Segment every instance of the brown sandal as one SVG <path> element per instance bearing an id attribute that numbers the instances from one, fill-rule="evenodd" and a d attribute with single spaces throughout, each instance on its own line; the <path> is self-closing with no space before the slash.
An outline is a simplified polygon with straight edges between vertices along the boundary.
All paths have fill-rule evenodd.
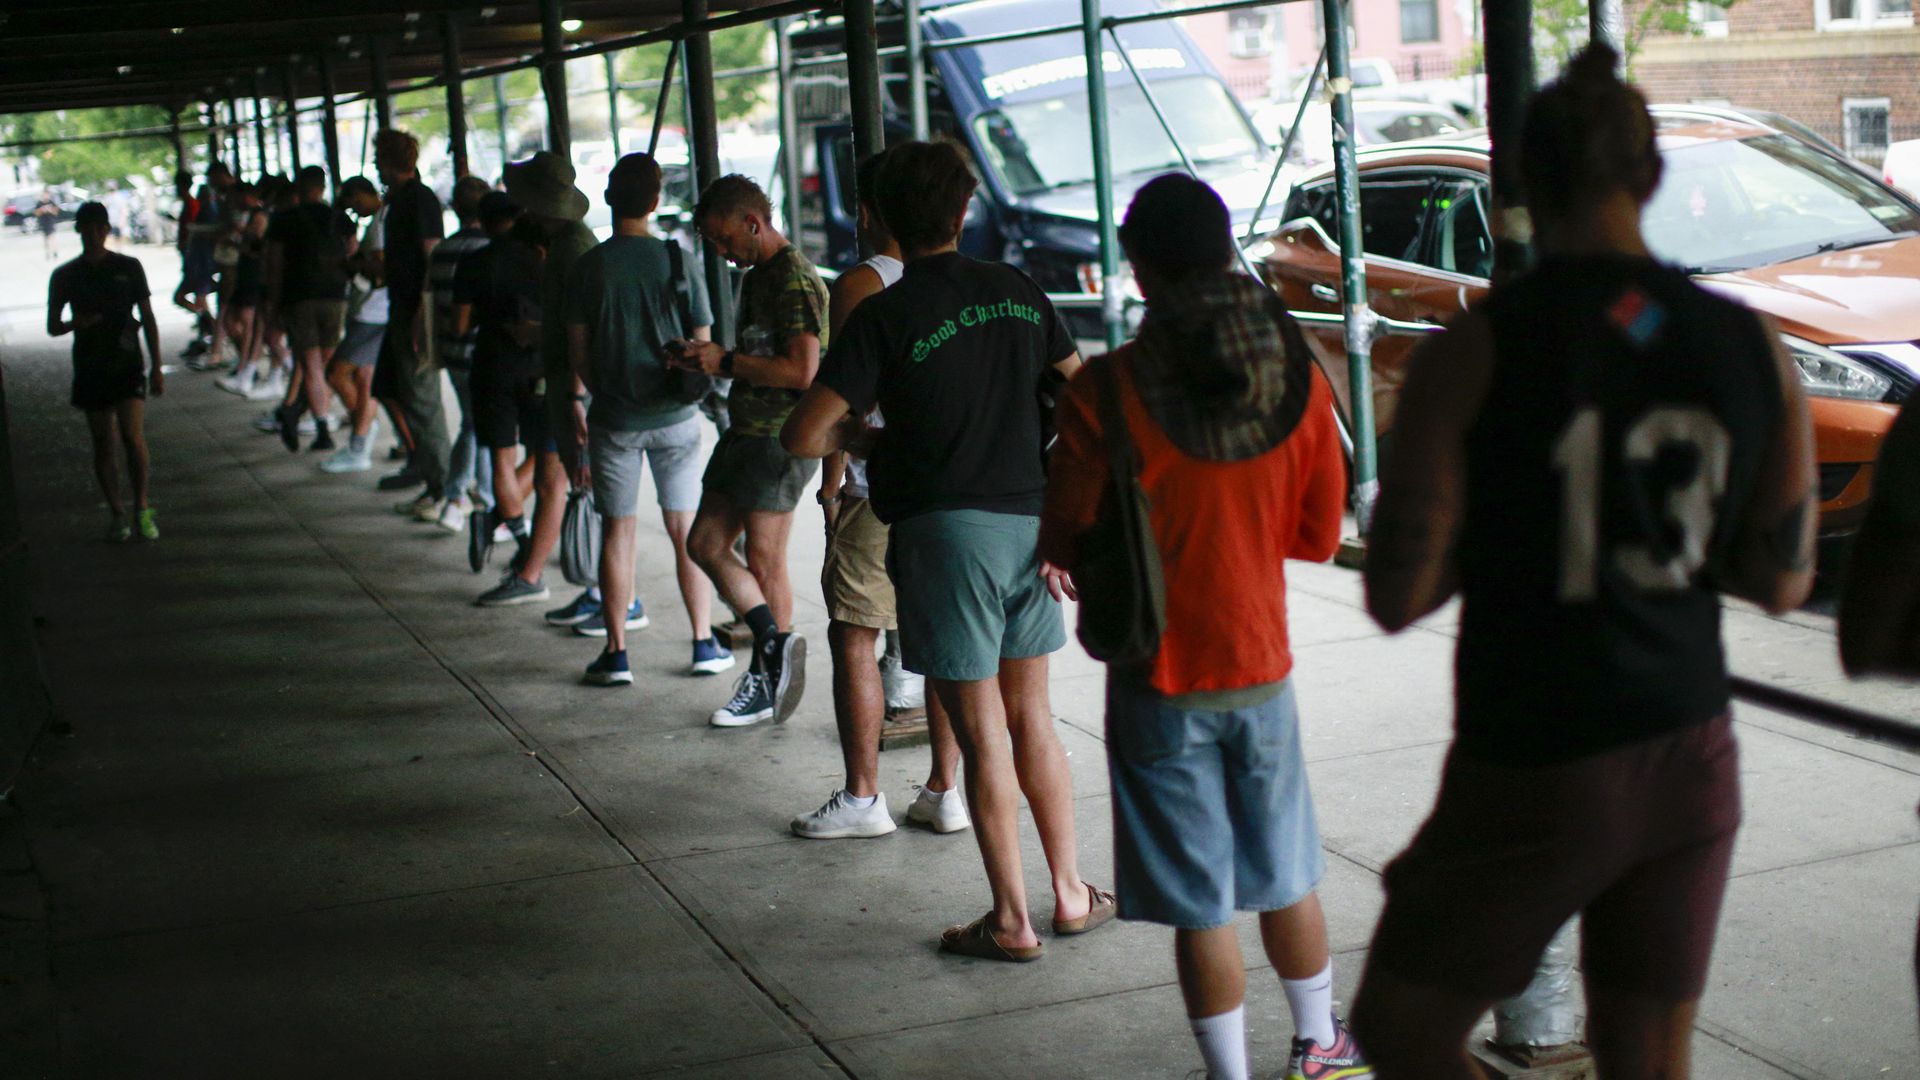
<path id="1" fill-rule="evenodd" d="M 1053 931 L 1060 936 L 1072 936 L 1086 933 L 1108 922 L 1117 915 L 1117 899 L 1114 893 L 1101 890 L 1083 881 L 1082 885 L 1087 889 L 1090 900 L 1090 907 L 1087 914 L 1076 919 L 1066 920 L 1053 920 Z"/>
<path id="2" fill-rule="evenodd" d="M 1010 947 L 1003 944 L 996 938 L 988 925 L 990 914 L 968 924 L 950 927 L 941 934 L 940 951 L 969 957 L 1017 963 L 1024 963 L 1038 960 L 1043 952 L 1043 946 L 1021 947 Z"/>

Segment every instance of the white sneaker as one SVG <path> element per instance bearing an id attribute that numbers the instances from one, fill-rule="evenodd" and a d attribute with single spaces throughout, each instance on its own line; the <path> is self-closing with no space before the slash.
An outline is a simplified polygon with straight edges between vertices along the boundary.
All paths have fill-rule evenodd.
<path id="1" fill-rule="evenodd" d="M 897 827 L 887 808 L 884 793 L 878 794 L 869 806 L 859 807 L 852 804 L 848 792 L 844 789 L 835 791 L 823 805 L 813 812 L 796 817 L 790 824 L 795 836 L 813 839 L 862 838 L 877 837 L 894 831 Z"/>
<path id="2" fill-rule="evenodd" d="M 311 436 L 317 432 L 314 419 L 310 413 L 303 413 L 296 426 L 296 433 L 302 436 Z M 330 429 L 339 430 L 338 424 L 330 424 Z"/>
<path id="3" fill-rule="evenodd" d="M 456 534 L 463 532 L 467 526 L 467 518 L 472 510 L 472 504 L 464 497 L 447 500 L 442 506 L 439 513 L 437 523 L 442 530 Z"/>
<path id="4" fill-rule="evenodd" d="M 276 370 L 275 374 L 264 380 L 256 380 L 245 396 L 250 400 L 262 401 L 267 400 L 279 400 L 285 397 L 287 384 L 283 375 Z"/>
<path id="5" fill-rule="evenodd" d="M 260 432 L 270 434 L 278 433 L 279 423 L 275 410 L 270 410 L 253 420 L 253 427 Z"/>
<path id="6" fill-rule="evenodd" d="M 925 826 L 938 833 L 945 834 L 970 828 L 971 823 L 963 795 L 957 786 L 937 798 L 926 788 L 916 785 L 917 794 L 906 815 L 908 822 Z"/>
<path id="7" fill-rule="evenodd" d="M 217 388 L 242 397 L 249 397 L 253 386 L 253 380 L 250 372 L 236 372 L 231 374 L 220 376 L 214 381 Z"/>
<path id="8" fill-rule="evenodd" d="M 340 474 L 367 471 L 372 468 L 370 451 L 364 447 L 356 454 L 350 442 L 322 461 L 320 467 L 321 471 L 331 474 Z"/>

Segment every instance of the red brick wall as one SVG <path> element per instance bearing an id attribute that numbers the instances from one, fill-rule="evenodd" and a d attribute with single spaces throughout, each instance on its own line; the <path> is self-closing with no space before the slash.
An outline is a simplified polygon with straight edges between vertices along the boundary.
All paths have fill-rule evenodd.
<path id="1" fill-rule="evenodd" d="M 1703 99 L 1726 100 L 1732 104 L 1774 111 L 1804 123 L 1839 145 L 1843 145 L 1843 101 L 1847 98 L 1889 98 L 1892 141 L 1920 138 L 1920 78 L 1916 77 L 1913 56 L 1889 56 L 1790 62 L 1750 61 L 1722 63 L 1637 64 L 1634 76 L 1651 101 L 1658 103 L 1682 103 Z"/>
<path id="2" fill-rule="evenodd" d="M 1815 0 L 1736 0 L 1727 11 L 1728 36 L 1797 31 L 1812 31 L 1816 28 L 1814 8 Z M 1644 8 L 1644 3 L 1627 0 L 1625 6 L 1630 26 Z"/>

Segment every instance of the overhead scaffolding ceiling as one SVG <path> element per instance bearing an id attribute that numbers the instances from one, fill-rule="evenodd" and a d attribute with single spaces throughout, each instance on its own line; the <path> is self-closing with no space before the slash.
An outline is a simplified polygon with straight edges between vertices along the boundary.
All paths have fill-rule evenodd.
<path id="1" fill-rule="evenodd" d="M 264 96 L 280 97 L 283 70 L 291 63 L 297 96 L 318 96 L 322 90 L 314 61 L 323 49 L 333 58 L 335 92 L 344 95 L 372 91 L 372 40 L 377 36 L 386 44 L 388 86 L 398 92 L 411 82 L 443 75 L 441 17 L 449 14 L 458 22 L 463 66 L 468 68 L 524 59 L 540 51 L 540 4 L 457 0 L 46 0 L 36 7 L 18 6 L 0 14 L 0 113 L 143 104 L 182 107 L 211 98 L 251 97 L 257 75 Z M 566 35 L 569 47 L 670 27 L 682 20 L 682 0 L 570 0 L 562 14 L 582 25 Z M 770 6 L 772 0 L 712 0 L 714 16 Z"/>

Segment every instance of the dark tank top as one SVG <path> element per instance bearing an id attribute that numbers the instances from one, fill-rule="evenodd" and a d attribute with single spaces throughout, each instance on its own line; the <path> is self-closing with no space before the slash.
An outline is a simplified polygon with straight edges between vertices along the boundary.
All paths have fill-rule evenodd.
<path id="1" fill-rule="evenodd" d="M 1458 746 L 1478 758 L 1512 764 L 1545 764 L 1585 756 L 1710 720 L 1727 710 L 1730 692 L 1720 638 L 1720 600 L 1710 578 L 1752 493 L 1760 462 L 1784 408 L 1765 328 L 1751 311 L 1702 289 L 1678 271 L 1641 258 L 1554 258 L 1494 293 L 1482 308 L 1493 329 L 1494 365 L 1488 396 L 1467 438 L 1467 504 L 1459 557 L 1463 606 L 1457 665 Z"/>

